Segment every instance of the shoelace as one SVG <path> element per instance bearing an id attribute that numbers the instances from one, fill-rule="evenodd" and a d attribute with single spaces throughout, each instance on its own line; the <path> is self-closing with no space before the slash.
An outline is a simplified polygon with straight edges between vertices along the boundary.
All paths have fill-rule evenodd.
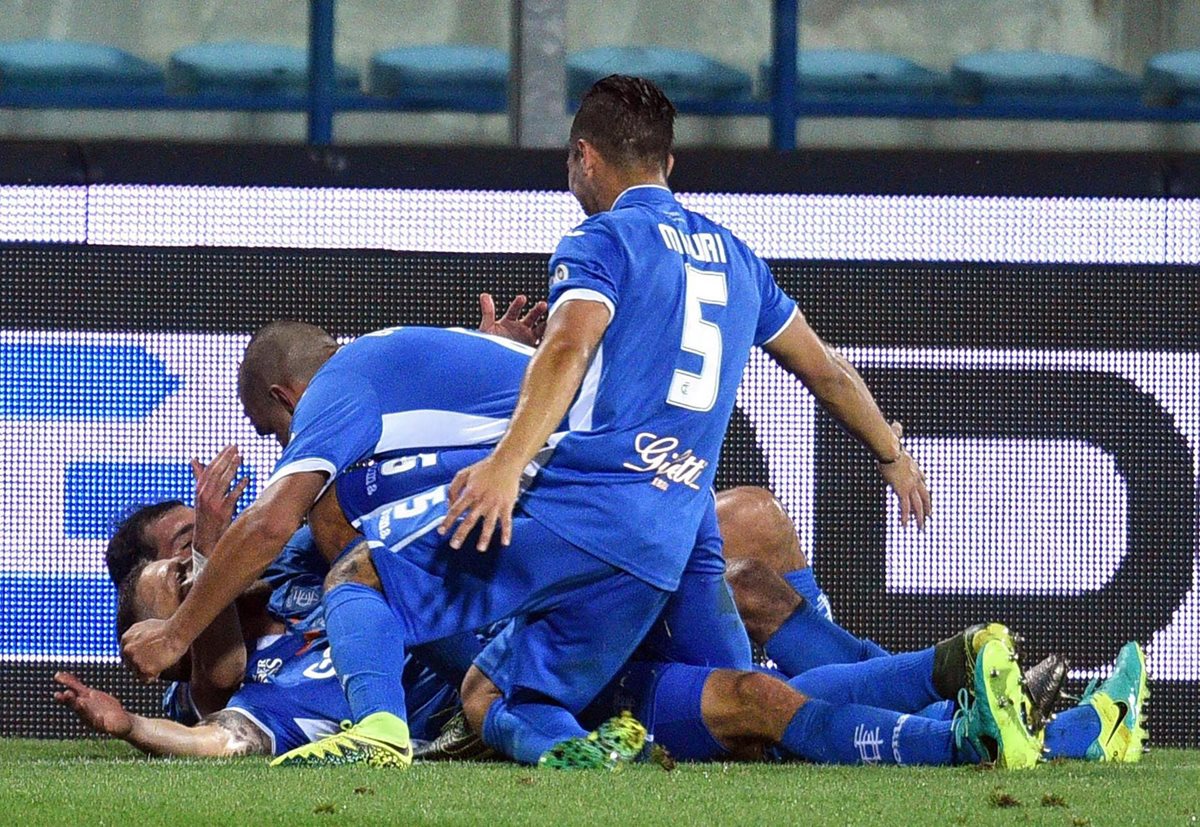
<path id="1" fill-rule="evenodd" d="M 966 719 L 969 714 L 971 706 L 971 698 L 968 690 L 964 688 L 959 691 L 956 702 L 957 707 L 952 718 L 952 731 L 954 735 L 956 749 L 961 749 L 966 727 Z"/>

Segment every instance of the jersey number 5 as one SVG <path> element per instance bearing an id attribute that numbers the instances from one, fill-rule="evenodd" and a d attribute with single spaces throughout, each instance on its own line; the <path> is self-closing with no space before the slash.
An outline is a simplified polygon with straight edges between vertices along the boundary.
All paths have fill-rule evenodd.
<path id="1" fill-rule="evenodd" d="M 711 410 L 717 398 L 722 356 L 722 338 L 719 326 L 703 319 L 701 306 L 705 304 L 725 306 L 728 299 L 725 273 L 700 270 L 685 262 L 686 287 L 684 319 L 681 340 L 681 350 L 702 356 L 701 373 L 675 369 L 666 402 L 679 407 L 702 412 Z"/>

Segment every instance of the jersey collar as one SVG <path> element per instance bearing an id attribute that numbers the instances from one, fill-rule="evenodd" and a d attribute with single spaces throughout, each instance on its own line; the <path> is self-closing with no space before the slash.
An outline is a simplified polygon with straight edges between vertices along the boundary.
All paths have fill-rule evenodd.
<path id="1" fill-rule="evenodd" d="M 665 186 L 653 184 L 631 186 L 618 195 L 610 209 L 614 209 L 639 203 L 674 202 L 675 198 L 671 190 Z"/>

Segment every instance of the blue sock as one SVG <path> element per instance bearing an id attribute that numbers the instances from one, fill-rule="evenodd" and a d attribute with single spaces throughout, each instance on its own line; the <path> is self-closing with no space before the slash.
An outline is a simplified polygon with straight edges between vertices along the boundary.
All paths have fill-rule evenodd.
<path id="1" fill-rule="evenodd" d="M 531 698 L 525 701 L 501 698 L 490 706 L 484 721 L 482 739 L 487 744 L 521 763 L 536 764 L 543 753 L 561 741 L 575 737 L 582 737 L 588 734 L 568 711 L 560 706 Z"/>
<path id="2" fill-rule="evenodd" d="M 951 721 L 957 708 L 956 702 L 948 700 L 943 700 L 931 704 L 916 712 L 917 716 L 943 721 Z"/>
<path id="3" fill-rule="evenodd" d="M 947 765 L 953 761 L 951 724 L 861 705 L 836 705 L 816 699 L 809 699 L 797 712 L 786 729 L 781 744 L 786 750 L 796 756 L 814 762 L 828 764 L 900 764 Z"/>
<path id="4" fill-rule="evenodd" d="M 831 603 L 827 595 L 818 585 L 812 568 L 809 566 L 804 568 L 786 572 L 782 575 L 783 579 L 791 585 L 793 589 L 814 606 L 828 619 L 832 621 L 833 617 Z"/>
<path id="5" fill-rule="evenodd" d="M 781 671 L 790 676 L 798 675 L 814 667 L 837 663 L 855 663 L 888 654 L 871 641 L 857 638 L 822 615 L 806 598 L 804 604 L 787 619 L 765 643 L 764 650 Z"/>
<path id="6" fill-rule="evenodd" d="M 326 627 L 333 663 L 350 706 L 352 719 L 356 722 L 375 712 L 389 712 L 406 721 L 405 696 L 402 683 L 404 661 L 404 638 L 400 624 L 382 594 L 375 589 L 356 583 L 338 585 L 324 596 Z"/>
<path id="7" fill-rule="evenodd" d="M 1102 723 L 1095 709 L 1089 705 L 1080 705 L 1056 714 L 1054 720 L 1047 723 L 1045 730 L 1045 746 L 1049 751 L 1045 757 L 1050 758 L 1059 757 L 1081 759 L 1087 758 L 1087 749 L 1101 733 Z"/>
<path id="8" fill-rule="evenodd" d="M 814 668 L 788 680 L 789 685 L 808 696 L 837 703 L 860 704 L 899 712 L 918 713 L 928 705 L 942 700 L 934 687 L 932 679 L 934 652 L 932 647 L 925 650 L 863 661 L 858 663 L 829 665 Z"/>

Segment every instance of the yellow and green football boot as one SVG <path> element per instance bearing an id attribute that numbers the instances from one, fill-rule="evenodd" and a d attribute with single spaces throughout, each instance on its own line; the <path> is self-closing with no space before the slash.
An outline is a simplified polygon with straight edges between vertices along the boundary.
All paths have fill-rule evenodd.
<path id="1" fill-rule="evenodd" d="M 269 766 L 336 766 L 361 763 L 374 767 L 407 768 L 412 764 L 412 749 L 407 724 L 396 716 L 384 711 L 367 716 L 355 726 L 343 721 L 343 730 L 287 752 L 273 760 Z"/>

